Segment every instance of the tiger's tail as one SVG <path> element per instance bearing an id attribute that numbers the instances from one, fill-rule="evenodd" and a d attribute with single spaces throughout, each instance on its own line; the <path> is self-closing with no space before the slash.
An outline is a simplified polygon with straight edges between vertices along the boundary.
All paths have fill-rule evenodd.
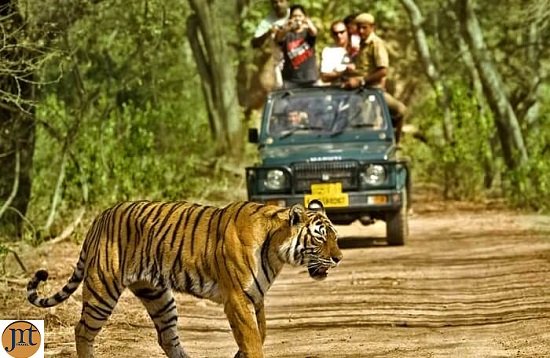
<path id="1" fill-rule="evenodd" d="M 68 282 L 64 286 L 61 290 L 49 297 L 45 298 L 40 298 L 37 292 L 37 288 L 42 281 L 46 281 L 48 277 L 48 272 L 45 270 L 40 270 L 36 272 L 34 276 L 29 282 L 27 286 L 27 298 L 30 303 L 38 307 L 46 308 L 55 306 L 63 302 L 73 294 L 83 280 L 84 276 L 85 259 L 84 255 L 81 255 L 74 271 Z"/>

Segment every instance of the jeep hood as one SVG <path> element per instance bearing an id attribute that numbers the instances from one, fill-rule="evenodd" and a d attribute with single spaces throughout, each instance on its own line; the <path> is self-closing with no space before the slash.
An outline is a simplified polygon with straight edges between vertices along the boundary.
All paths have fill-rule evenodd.
<path id="1" fill-rule="evenodd" d="M 308 161 L 357 160 L 362 161 L 381 161 L 391 159 L 395 153 L 395 147 L 393 143 L 383 142 L 358 142 L 356 143 L 328 143 L 300 144 L 281 146 L 268 146 L 261 149 L 260 153 L 262 160 L 263 166 L 280 165 L 287 165 L 293 162 Z"/>

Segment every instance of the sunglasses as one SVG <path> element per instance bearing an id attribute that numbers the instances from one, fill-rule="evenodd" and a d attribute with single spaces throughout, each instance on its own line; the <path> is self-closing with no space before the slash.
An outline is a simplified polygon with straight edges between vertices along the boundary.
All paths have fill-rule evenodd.
<path id="1" fill-rule="evenodd" d="M 347 30 L 343 30 L 339 31 L 332 31 L 332 33 L 334 36 L 339 35 L 347 32 L 345 31 Z"/>

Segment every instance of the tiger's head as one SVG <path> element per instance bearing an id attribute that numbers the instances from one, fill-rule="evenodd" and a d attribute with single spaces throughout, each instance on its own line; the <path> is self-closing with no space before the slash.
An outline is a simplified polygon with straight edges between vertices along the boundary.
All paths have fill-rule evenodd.
<path id="1" fill-rule="evenodd" d="M 323 205 L 320 200 L 314 200 L 309 203 L 307 210 L 301 205 L 295 205 L 290 208 L 289 213 L 290 239 L 281 248 L 280 253 L 283 257 L 283 260 L 294 266 L 307 266 L 310 277 L 317 280 L 324 280 L 327 276 L 328 270 L 336 266 L 341 260 L 343 256 L 341 251 L 338 246 L 336 229 L 326 215 Z"/>

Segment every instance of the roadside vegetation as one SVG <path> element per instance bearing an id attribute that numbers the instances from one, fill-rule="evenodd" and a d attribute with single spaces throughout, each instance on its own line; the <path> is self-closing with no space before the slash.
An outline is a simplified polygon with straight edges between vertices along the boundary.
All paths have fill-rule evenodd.
<path id="1" fill-rule="evenodd" d="M 268 13 L 270 1 L 135 0 L 82 0 L 10 0 L 0 3 L 0 216 L 0 260 L 10 255 L 13 241 L 23 240 L 34 245 L 63 236 L 69 226 L 76 229 L 103 208 L 123 199 L 189 199 L 213 202 L 245 199 L 244 167 L 255 160 L 254 148 L 246 143 L 246 129 L 254 124 L 259 106 L 250 99 L 259 92 L 254 76 L 263 69 L 249 43 L 256 24 Z M 371 3 L 367 9 L 364 1 L 301 0 L 320 29 L 317 52 L 328 42 L 330 21 L 354 12 L 369 11 L 378 19 L 378 34 L 390 44 L 394 93 L 409 106 L 410 114 L 403 152 L 412 159 L 415 181 L 434 185 L 445 199 L 478 201 L 497 197 L 514 207 L 538 211 L 550 210 L 550 85 L 547 77 L 550 67 L 550 1 L 510 0 L 498 3 L 466 0 L 395 0 Z"/>

